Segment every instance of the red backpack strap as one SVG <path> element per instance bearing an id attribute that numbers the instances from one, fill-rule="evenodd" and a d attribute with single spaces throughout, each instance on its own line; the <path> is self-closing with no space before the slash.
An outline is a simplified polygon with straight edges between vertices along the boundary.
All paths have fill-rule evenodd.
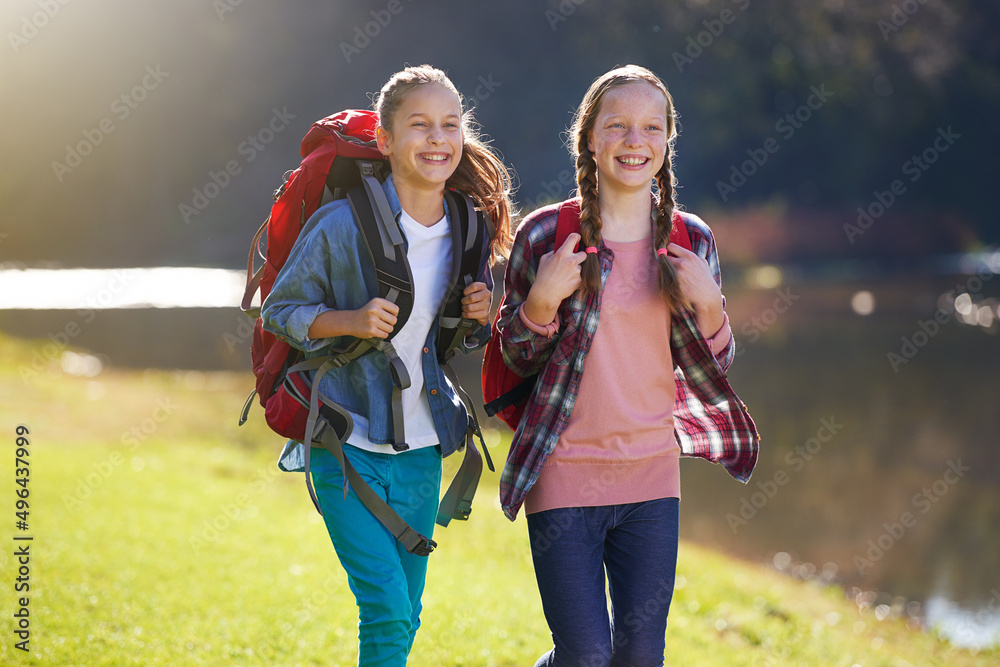
<path id="1" fill-rule="evenodd" d="M 692 246 L 686 224 L 679 212 L 675 210 L 672 217 L 672 228 L 668 238 L 668 243 L 674 243 L 688 250 L 692 250 Z"/>
<path id="2" fill-rule="evenodd" d="M 581 202 L 580 197 L 563 202 L 560 206 L 554 243 L 554 249 L 559 249 L 570 233 L 580 233 L 580 218 Z M 690 238 L 686 225 L 680 213 L 675 210 L 672 219 L 672 228 L 668 239 L 668 243 L 674 243 L 688 250 L 692 250 Z"/>
<path id="3" fill-rule="evenodd" d="M 568 200 L 559 205 L 559 211 L 554 246 L 553 250 L 559 249 L 571 233 L 579 233 L 580 229 L 580 221 L 581 201 L 579 197 L 574 199 Z"/>

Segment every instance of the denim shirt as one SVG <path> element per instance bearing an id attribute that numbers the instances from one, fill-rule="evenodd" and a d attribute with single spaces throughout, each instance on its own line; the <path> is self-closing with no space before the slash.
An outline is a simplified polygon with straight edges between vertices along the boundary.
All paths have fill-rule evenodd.
<path id="1" fill-rule="evenodd" d="M 328 355 L 330 346 L 344 347 L 354 339 L 347 336 L 310 340 L 307 331 L 318 315 L 329 310 L 357 310 L 378 295 L 378 285 L 373 261 L 346 198 L 324 205 L 308 220 L 262 307 L 262 327 L 304 352 L 306 358 Z M 388 445 L 393 439 L 391 396 L 393 385 L 386 356 L 378 352 L 372 352 L 342 367 L 331 370 L 322 378 L 320 392 L 351 412 L 366 417 L 369 423 L 369 441 Z M 466 409 L 437 361 L 436 352 L 440 313 L 431 327 L 421 355 L 426 394 L 442 453 L 446 456 L 462 447 L 468 426 Z M 291 440 L 283 450 L 279 468 L 292 471 L 301 469 L 302 445 Z M 476 325 L 463 346 L 466 353 L 484 346 L 490 335 L 490 328 Z M 382 185 L 397 223 L 402 209 L 391 176 Z M 492 290 L 493 283 L 488 264 L 484 260 L 478 280 Z M 454 229 L 458 229 L 458 221 L 453 218 L 445 200 L 444 207 Z"/>

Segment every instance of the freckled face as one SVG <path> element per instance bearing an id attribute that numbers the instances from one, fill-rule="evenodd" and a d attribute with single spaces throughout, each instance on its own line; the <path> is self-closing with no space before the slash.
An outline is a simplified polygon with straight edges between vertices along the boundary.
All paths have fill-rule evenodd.
<path id="1" fill-rule="evenodd" d="M 597 166 L 599 187 L 626 190 L 648 190 L 652 181 L 664 162 L 668 140 L 668 123 L 666 98 L 660 90 L 650 83 L 636 82 L 610 88 L 604 95 L 588 140 L 588 146 L 594 155 Z"/>
<path id="2" fill-rule="evenodd" d="M 376 136 L 379 149 L 390 159 L 395 183 L 418 188 L 441 188 L 457 167 L 462 155 L 463 139 L 461 125 L 461 107 L 456 94 L 440 84 L 422 84 L 408 92 L 393 117 L 391 131 L 379 126 Z"/>

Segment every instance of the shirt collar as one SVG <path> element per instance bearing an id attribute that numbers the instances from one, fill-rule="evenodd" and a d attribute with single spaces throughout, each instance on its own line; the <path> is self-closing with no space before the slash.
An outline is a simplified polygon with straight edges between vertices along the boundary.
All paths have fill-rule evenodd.
<path id="1" fill-rule="evenodd" d="M 395 220 L 398 222 L 402 210 L 394 184 L 393 177 L 391 172 L 382 185 L 384 191 L 386 195 L 392 213 Z"/>
<path id="2" fill-rule="evenodd" d="M 394 184 L 393 176 L 391 172 L 382 185 L 384 191 L 390 206 L 391 211 L 395 220 L 399 221 L 402 210 Z M 450 220 L 450 212 L 447 197 L 444 197 L 443 200 L 445 216 Z"/>

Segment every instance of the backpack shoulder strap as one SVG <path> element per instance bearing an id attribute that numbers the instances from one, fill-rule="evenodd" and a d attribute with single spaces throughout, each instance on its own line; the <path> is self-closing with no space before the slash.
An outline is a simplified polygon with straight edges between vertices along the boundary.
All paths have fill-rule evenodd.
<path id="1" fill-rule="evenodd" d="M 465 405 L 468 418 L 465 453 L 461 466 L 440 503 L 436 522 L 444 527 L 453 519 L 467 519 L 482 470 L 482 459 L 475 445 L 474 436 L 478 438 L 490 470 L 495 469 L 484 441 L 473 401 L 463 387 L 450 363 L 457 349 L 472 330 L 475 323 L 462 317 L 462 301 L 464 289 L 480 275 L 483 263 L 488 256 L 488 247 L 494 237 L 495 229 L 488 215 L 477 209 L 469 196 L 458 191 L 446 190 L 446 199 L 449 209 L 453 213 L 451 229 L 452 247 L 452 270 L 447 291 L 440 310 L 437 349 L 438 360 L 448 379 Z"/>
<path id="2" fill-rule="evenodd" d="M 402 328 L 411 314 L 413 305 L 413 279 L 405 251 L 402 234 L 393 215 L 381 186 L 371 173 L 366 173 L 362 162 L 362 179 L 364 186 L 348 191 L 348 200 L 374 264 L 380 297 L 396 304 L 399 308 L 396 324 L 386 340 L 374 339 L 359 340 L 348 349 L 362 345 L 381 351 L 388 358 L 393 381 L 392 402 L 394 448 L 400 451 L 407 449 L 403 419 L 401 392 L 410 386 L 410 379 L 404 364 L 393 348 L 391 340 Z"/>
<path id="3" fill-rule="evenodd" d="M 553 250 L 557 249 L 562 246 L 569 234 L 574 233 L 579 233 L 580 229 L 580 224 L 581 202 L 580 198 L 575 198 L 563 202 L 559 207 L 555 240 Z"/>
<path id="4" fill-rule="evenodd" d="M 569 234 L 580 231 L 580 198 L 564 201 L 559 207 L 559 211 L 554 245 L 554 249 L 558 249 L 565 241 Z M 669 243 L 675 243 L 688 250 L 692 249 L 690 238 L 686 225 L 680 213 L 675 210 L 672 217 L 672 228 L 668 239 Z"/>
<path id="5" fill-rule="evenodd" d="M 462 318 L 461 300 L 465 288 L 479 276 L 487 244 L 491 243 L 494 234 L 492 222 L 484 212 L 476 210 L 474 202 L 466 194 L 446 189 L 445 196 L 452 215 L 451 235 L 452 243 L 452 268 L 446 293 L 441 305 L 439 316 L 440 327 L 437 350 L 439 361 L 445 363 L 472 328 L 473 323 Z"/>
<path id="6" fill-rule="evenodd" d="M 688 250 L 692 250 L 690 238 L 686 223 L 680 213 L 675 209 L 672 218 L 672 228 L 667 241 L 674 243 Z"/>
<path id="7" fill-rule="evenodd" d="M 348 200 L 374 264 L 378 283 L 379 296 L 396 304 L 399 308 L 396 325 L 390 335 L 389 340 L 402 328 L 412 311 L 413 301 L 412 276 L 405 252 L 402 234 L 389 206 L 384 193 L 376 180 L 374 188 L 369 187 L 366 179 L 366 187 L 353 189 L 348 192 Z"/>

